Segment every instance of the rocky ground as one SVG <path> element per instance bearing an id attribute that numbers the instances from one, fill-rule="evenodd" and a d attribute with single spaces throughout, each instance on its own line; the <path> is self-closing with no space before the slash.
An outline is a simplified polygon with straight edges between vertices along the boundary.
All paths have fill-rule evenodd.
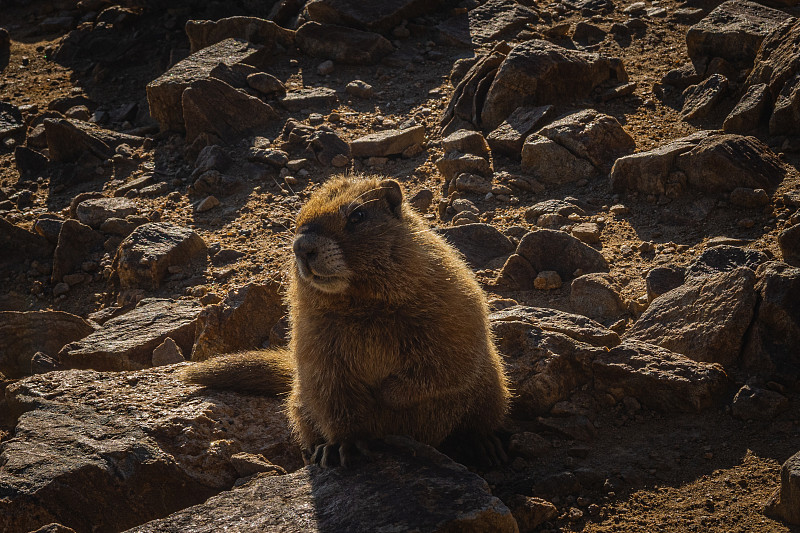
<path id="1" fill-rule="evenodd" d="M 374 10 L 346 0 L 258 2 L 148 2 L 0 0 L 0 385 L 0 530 L 25 532 L 56 522 L 51 531 L 149 531 L 218 530 L 243 520 L 251 529 L 332 530 L 384 527 L 427 530 L 473 527 L 499 531 L 797 531 L 800 519 L 800 161 L 800 10 L 792 0 L 765 2 L 698 0 L 615 3 L 610 0 L 416 2 L 375 2 Z M 506 430 L 512 461 L 501 468 L 464 470 L 438 453 L 401 440 L 396 447 L 417 450 L 414 460 L 400 452 L 352 474 L 303 468 L 275 400 L 199 390 L 173 378 L 179 365 L 217 353 L 285 343 L 286 329 L 281 293 L 295 213 L 318 184 L 340 172 L 377 173 L 399 180 L 413 207 L 463 252 L 492 300 L 493 325 L 518 397 Z M 269 505 L 253 505 L 260 493 L 292 495 Z M 330 493 L 353 496 L 340 513 Z M 386 497 L 393 489 L 401 492 L 401 511 Z"/>

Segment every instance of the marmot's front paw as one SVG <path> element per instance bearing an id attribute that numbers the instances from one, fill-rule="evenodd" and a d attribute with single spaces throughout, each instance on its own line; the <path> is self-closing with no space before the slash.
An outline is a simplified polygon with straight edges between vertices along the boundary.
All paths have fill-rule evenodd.
<path id="1" fill-rule="evenodd" d="M 319 465 L 324 468 L 332 467 L 341 465 L 346 468 L 353 467 L 359 456 L 369 456 L 371 453 L 369 449 L 367 441 L 358 439 L 350 441 L 349 440 L 338 443 L 327 443 L 318 445 L 310 458 L 310 463 Z"/>

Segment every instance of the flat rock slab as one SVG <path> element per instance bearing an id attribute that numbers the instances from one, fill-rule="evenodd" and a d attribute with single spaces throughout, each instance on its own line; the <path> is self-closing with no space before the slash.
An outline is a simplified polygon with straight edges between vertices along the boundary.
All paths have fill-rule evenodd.
<path id="1" fill-rule="evenodd" d="M 94 198 L 85 200 L 78 205 L 76 211 L 78 218 L 81 223 L 94 228 L 98 227 L 109 218 L 124 218 L 138 213 L 138 208 L 136 202 L 127 198 L 107 198 Z"/>
<path id="2" fill-rule="evenodd" d="M 723 272 L 728 272 L 740 267 L 747 267 L 754 271 L 763 263 L 768 261 L 767 255 L 761 251 L 723 244 L 706 248 L 685 270 L 686 277 L 705 277 Z"/>
<path id="3" fill-rule="evenodd" d="M 728 384 L 727 376 L 721 365 L 698 362 L 660 347 L 636 341 L 624 340 L 622 344 L 598 355 L 592 363 L 595 390 L 608 392 L 618 399 L 628 396 L 632 396 L 648 407 L 663 412 L 698 412 L 711 406 L 725 394 Z"/>
<path id="4" fill-rule="evenodd" d="M 786 13 L 757 3 L 744 0 L 728 0 L 717 7 L 703 19 L 688 30 L 686 37 L 688 56 L 693 59 L 721 57 L 732 63 L 747 65 L 752 64 L 761 43 L 767 35 L 789 18 Z"/>
<path id="5" fill-rule="evenodd" d="M 599 346 L 604 346 L 610 348 L 619 344 L 620 339 L 617 333 L 604 327 L 599 323 L 585 316 L 573 314 L 549 308 L 542 308 L 517 305 L 490 314 L 490 320 L 494 322 L 509 321 L 518 321 L 527 322 L 544 330 L 557 332 L 568 336 L 576 340 Z"/>
<path id="6" fill-rule="evenodd" d="M 82 339 L 95 331 L 95 326 L 78 316 L 62 311 L 34 311 L 28 312 L 0 311 L 0 372 L 8 377 L 19 377 L 31 373 L 31 358 L 39 351 L 54 357 L 67 343 Z"/>
<path id="7" fill-rule="evenodd" d="M 133 310 L 105 322 L 102 327 L 79 341 L 68 344 L 58 353 L 58 360 L 67 368 L 91 369 L 104 371 L 135 370 L 152 366 L 152 353 L 167 337 L 172 338 L 178 345 L 183 353 L 190 353 L 194 342 L 196 325 L 202 306 L 196 300 L 173 300 L 152 298 L 141 300 Z"/>
<path id="8" fill-rule="evenodd" d="M 625 338 L 655 344 L 684 355 L 696 361 L 718 362 L 727 368 L 735 366 L 738 362 L 745 334 L 749 327 L 755 311 L 757 297 L 755 289 L 755 273 L 747 267 L 741 267 L 733 270 L 706 277 L 692 278 L 679 287 L 656 298 L 626 334 Z"/>
<path id="9" fill-rule="evenodd" d="M 502 39 L 512 39 L 529 25 L 538 22 L 540 18 L 536 11 L 511 0 L 489 0 L 463 14 L 455 16 L 441 23 L 437 27 L 441 40 L 450 45 L 470 48 L 489 43 L 495 43 Z"/>
<path id="10" fill-rule="evenodd" d="M 417 144 L 423 144 L 425 137 L 425 128 L 421 125 L 399 130 L 387 130 L 366 135 L 355 140 L 350 143 L 351 156 L 355 157 L 383 157 L 400 154 L 408 148 Z"/>
<path id="11" fill-rule="evenodd" d="M 473 268 L 482 268 L 491 260 L 514 252 L 514 244 L 503 234 L 493 226 L 481 223 L 474 223 L 457 226 L 440 230 L 439 233 L 463 255 L 469 265 Z"/>
<path id="12" fill-rule="evenodd" d="M 158 122 L 162 131 L 169 130 L 184 131 L 183 109 L 181 99 L 183 92 L 195 81 L 209 78 L 211 71 L 221 62 L 229 66 L 239 62 L 257 62 L 261 47 L 239 39 L 230 38 L 214 44 L 194 53 L 187 58 L 179 62 L 159 77 L 148 84 L 146 89 L 151 117 Z"/>
<path id="13" fill-rule="evenodd" d="M 717 106 L 727 94 L 729 84 L 727 78 L 720 74 L 714 74 L 709 77 L 698 84 L 688 87 L 683 94 L 684 102 L 681 111 L 681 117 L 685 120 L 690 120 L 703 119 L 709 117 L 715 110 Z"/>
<path id="14" fill-rule="evenodd" d="M 546 123 L 552 116 L 553 105 L 530 107 L 532 106 L 519 107 L 507 117 L 505 121 L 489 134 L 486 139 L 493 152 L 501 153 L 516 158 L 520 157 L 523 144 L 528 135 Z"/>
<path id="15" fill-rule="evenodd" d="M 593 272 L 606 272 L 610 269 L 607 262 L 599 251 L 585 244 L 576 238 L 562 231 L 541 229 L 527 233 L 520 241 L 515 252 L 526 259 L 537 272 L 550 270 L 558 272 L 562 279 L 570 279 L 577 275 Z"/>
<path id="16" fill-rule="evenodd" d="M 270 105 L 215 78 L 195 80 L 182 92 L 181 103 L 187 142 L 190 143 L 199 136 L 205 134 L 226 143 L 231 143 L 249 134 L 262 131 L 278 118 L 278 115 Z"/>
<path id="17" fill-rule="evenodd" d="M 305 532 L 347 531 L 352 532 L 399 531 L 437 532 L 466 531 L 517 532 L 517 524 L 507 507 L 489 492 L 489 487 L 483 479 L 433 449 L 406 438 L 396 437 L 388 439 L 392 443 L 367 462 L 351 469 L 306 467 L 292 474 L 280 476 L 259 476 L 243 486 L 211 498 L 205 503 L 133 529 L 130 533 L 194 531 L 198 533 L 222 531 L 259 533 L 264 531 Z"/>
<path id="18" fill-rule="evenodd" d="M 185 26 L 185 30 L 190 43 L 190 49 L 192 53 L 229 38 L 234 38 L 263 46 L 270 51 L 276 42 L 287 48 L 294 43 L 294 31 L 283 28 L 271 20 L 247 16 L 234 16 L 215 20 L 188 20 Z"/>
<path id="19" fill-rule="evenodd" d="M 52 372 L 29 378 L 7 387 L 6 395 L 11 411 L 18 418 L 13 437 L 0 444 L 0 531 L 30 531 L 54 521 L 79 531 L 120 531 L 202 502 L 217 492 L 230 488 L 238 476 L 230 457 L 240 452 L 261 454 L 290 470 L 300 466 L 299 451 L 292 443 L 281 400 L 202 390 L 175 379 L 180 365 L 135 372 L 103 373 L 76 370 Z"/>
<path id="20" fill-rule="evenodd" d="M 324 23 L 335 24 L 379 32 L 386 32 L 398 25 L 404 20 L 409 20 L 435 11 L 443 2 L 439 0 L 378 0 L 366 3 L 359 0 L 313 0 L 306 3 L 305 7 L 309 20 Z"/>
<path id="21" fill-rule="evenodd" d="M 533 39 L 516 45 L 509 53 L 498 69 L 486 96 L 480 118 L 482 128 L 490 130 L 496 129 L 517 107 L 528 105 L 542 105 L 573 102 L 587 97 L 597 85 L 610 79 L 627 82 L 627 74 L 619 60 L 606 58 L 597 54 L 567 49 L 546 41 Z"/>
<path id="22" fill-rule="evenodd" d="M 334 107 L 339 104 L 339 99 L 334 89 L 323 87 L 312 87 L 290 92 L 280 99 L 280 104 L 289 111 L 297 112 L 305 109 L 324 108 L 329 109 Z"/>
<path id="23" fill-rule="evenodd" d="M 302 25 L 296 32 L 296 40 L 298 48 L 304 53 L 313 57 L 330 59 L 338 63 L 357 65 L 371 65 L 377 63 L 384 57 L 394 51 L 394 47 L 389 40 L 377 33 L 363 31 L 332 24 L 322 24 L 312 21 Z"/>
<path id="24" fill-rule="evenodd" d="M 120 244 L 113 262 L 114 273 L 123 289 L 134 289 L 138 288 L 151 289 L 157 288 L 167 273 L 170 266 L 187 268 L 194 263 L 204 263 L 207 259 L 207 246 L 201 237 L 191 229 L 168 223 L 149 223 L 138 227 Z"/>

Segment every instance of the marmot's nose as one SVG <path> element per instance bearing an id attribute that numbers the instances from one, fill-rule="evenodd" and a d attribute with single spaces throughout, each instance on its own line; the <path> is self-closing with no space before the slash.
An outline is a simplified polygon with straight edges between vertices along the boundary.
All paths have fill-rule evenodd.
<path id="1" fill-rule="evenodd" d="M 318 252 L 317 243 L 315 238 L 306 234 L 301 234 L 294 240 L 293 249 L 296 259 L 306 265 L 315 258 Z"/>

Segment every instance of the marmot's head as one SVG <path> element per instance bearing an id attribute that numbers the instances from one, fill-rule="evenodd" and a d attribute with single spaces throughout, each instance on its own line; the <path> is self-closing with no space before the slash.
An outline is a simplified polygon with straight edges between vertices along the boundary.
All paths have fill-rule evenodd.
<path id="1" fill-rule="evenodd" d="M 328 181 L 314 193 L 298 214 L 296 221 L 296 235 L 293 245 L 296 278 L 299 283 L 304 283 L 324 293 L 339 294 L 363 289 L 372 292 L 379 291 L 382 284 L 391 282 L 392 271 L 403 266 L 406 246 L 410 232 L 403 220 L 409 215 L 403 204 L 403 195 L 399 184 L 392 180 L 366 179 L 339 177 Z"/>

